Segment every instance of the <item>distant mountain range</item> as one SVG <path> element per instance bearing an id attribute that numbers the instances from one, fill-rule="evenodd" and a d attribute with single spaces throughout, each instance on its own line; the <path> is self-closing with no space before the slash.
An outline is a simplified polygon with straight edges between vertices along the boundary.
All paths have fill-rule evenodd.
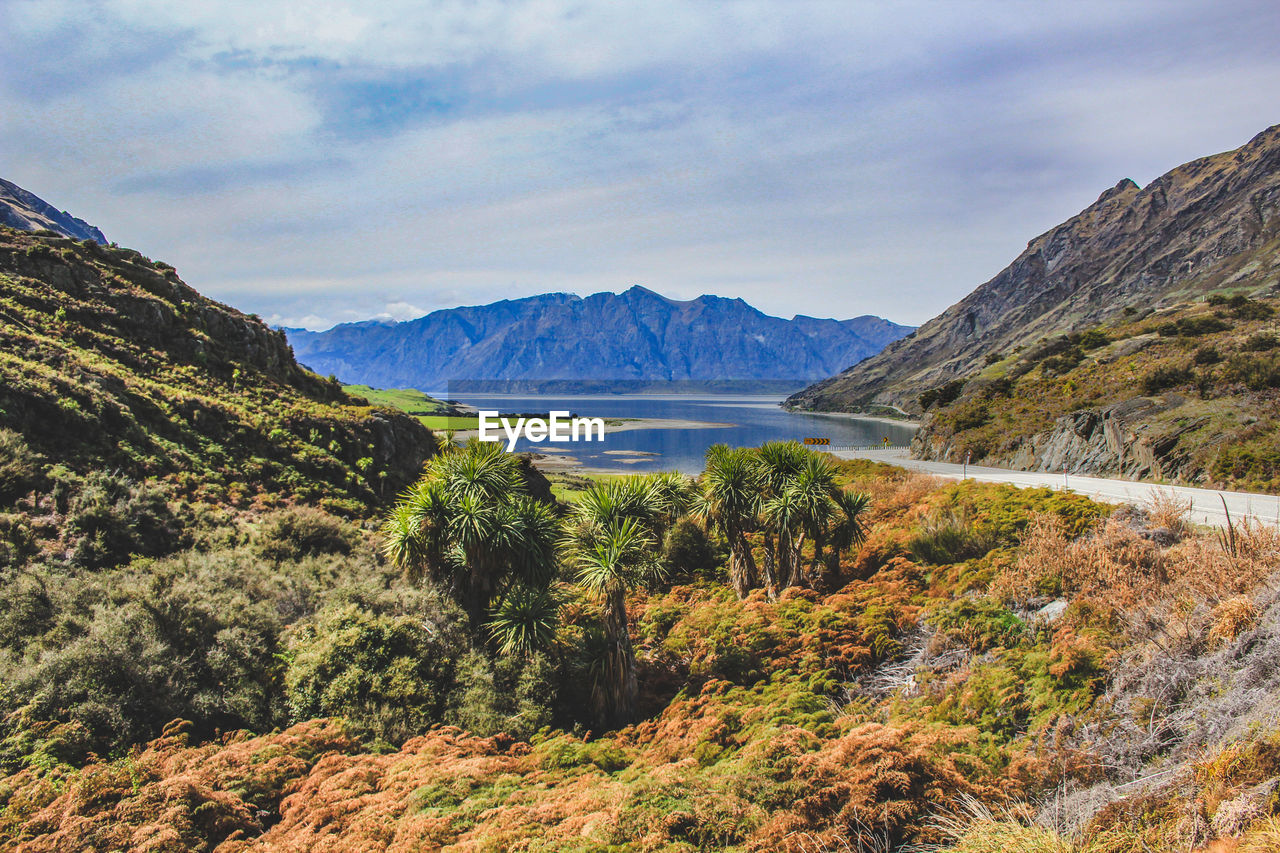
<path id="1" fill-rule="evenodd" d="M 473 307 L 448 308 L 408 322 L 365 322 L 340 325 L 324 332 L 285 329 L 299 361 L 319 373 L 337 375 L 343 382 L 444 391 L 467 380 L 523 380 L 543 388 L 562 382 L 642 383 L 700 381 L 768 381 L 771 387 L 796 386 L 855 364 L 913 330 L 872 315 L 839 321 L 799 315 L 790 320 L 766 315 L 742 300 L 706 295 L 690 301 L 672 300 L 637 285 L 621 294 L 599 293 L 586 297 L 555 293 Z"/>
<path id="2" fill-rule="evenodd" d="M 104 245 L 108 242 L 99 229 L 64 211 L 59 211 L 39 197 L 9 181 L 0 178 L 0 225 L 24 231 L 46 230 L 77 240 L 89 239 Z"/>
<path id="3" fill-rule="evenodd" d="M 918 413 L 920 392 L 981 372 L 989 362 L 1055 335 L 1086 330 L 1125 314 L 1174 305 L 1222 289 L 1258 294 L 1274 290 L 1279 282 L 1277 237 L 1280 209 L 1280 126 L 1273 126 L 1236 150 L 1198 159 L 1178 167 L 1141 188 L 1129 178 L 1121 181 L 1079 214 L 1037 238 L 1007 268 L 908 337 L 887 347 L 883 352 L 793 396 L 787 403 L 798 408 L 850 411 L 891 404 Z"/>

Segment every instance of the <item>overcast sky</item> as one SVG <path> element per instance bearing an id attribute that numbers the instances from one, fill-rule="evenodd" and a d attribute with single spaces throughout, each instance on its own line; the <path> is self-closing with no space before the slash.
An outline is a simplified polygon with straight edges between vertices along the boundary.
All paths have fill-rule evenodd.
<path id="1" fill-rule="evenodd" d="M 110 239 L 171 263 L 200 291 L 280 324 L 319 327 L 378 316 L 406 319 L 440 308 L 560 290 L 584 294 L 641 284 L 671 297 L 740 296 L 769 314 L 849 317 L 869 312 L 912 324 L 928 319 L 1009 264 L 1030 239 L 1075 213 L 1124 176 L 1144 183 L 1184 161 L 1238 146 L 1280 118 L 1280 16 L 1274 0 L 1195 2 L 752 2 L 446 0 L 442 2 L 178 2 L 155 0 L 0 0 L 0 174 L 103 229 Z"/>

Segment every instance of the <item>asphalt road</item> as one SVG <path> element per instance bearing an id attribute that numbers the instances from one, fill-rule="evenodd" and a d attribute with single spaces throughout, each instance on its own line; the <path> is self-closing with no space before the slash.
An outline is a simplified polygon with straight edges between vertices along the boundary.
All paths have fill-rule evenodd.
<path id="1" fill-rule="evenodd" d="M 834 451 L 833 455 L 843 458 L 864 458 L 891 464 L 949 479 L 960 479 L 965 476 L 978 481 L 1007 483 L 1020 487 L 1038 487 L 1065 488 L 1096 499 L 1115 503 L 1148 504 L 1157 493 L 1173 493 L 1182 502 L 1191 501 L 1190 519 L 1195 523 L 1219 526 L 1225 525 L 1227 517 L 1223 507 L 1224 498 L 1232 520 L 1238 523 L 1246 518 L 1273 525 L 1280 523 L 1280 497 L 1253 493 L 1210 490 L 1190 487 L 1143 483 L 1124 480 L 1038 472 L 1029 472 L 987 467 L 967 466 L 967 470 L 960 464 L 917 460 L 910 457 L 906 448 Z"/>

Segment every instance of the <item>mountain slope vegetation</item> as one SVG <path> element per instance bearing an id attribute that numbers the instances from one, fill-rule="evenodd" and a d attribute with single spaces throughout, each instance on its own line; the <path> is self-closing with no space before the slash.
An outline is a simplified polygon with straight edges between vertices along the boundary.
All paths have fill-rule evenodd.
<path id="1" fill-rule="evenodd" d="M 781 380 L 792 385 L 826 375 L 876 352 L 911 329 L 871 316 L 840 321 L 798 316 L 789 321 L 763 314 L 740 299 L 705 296 L 684 302 L 668 299 L 637 285 L 623 294 L 600 293 L 583 298 L 571 294 L 555 293 L 479 306 L 448 309 L 403 323 L 370 322 L 340 325 L 324 332 L 286 330 L 300 361 L 320 373 L 337 375 L 344 381 L 386 388 L 407 387 L 442 392 L 459 380 L 631 380 L 635 381 L 726 380 Z"/>
<path id="2" fill-rule="evenodd" d="M 179 280 L 173 268 L 126 249 L 4 229 L 0 235 L 0 426 L 21 435 L 28 449 L 80 477 L 105 470 L 171 487 L 174 496 L 244 506 L 256 501 L 268 506 L 288 500 L 319 502 L 348 513 L 374 504 L 412 479 L 435 447 L 430 432 L 394 409 L 372 407 L 297 365 L 283 336 L 256 319 L 205 298 Z"/>

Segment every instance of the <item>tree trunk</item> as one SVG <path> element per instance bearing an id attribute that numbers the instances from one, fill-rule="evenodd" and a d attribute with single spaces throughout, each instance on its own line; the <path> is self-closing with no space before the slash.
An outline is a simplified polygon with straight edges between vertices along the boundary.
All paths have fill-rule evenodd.
<path id="1" fill-rule="evenodd" d="M 750 545 L 742 533 L 736 531 L 731 540 L 730 573 L 731 581 L 736 593 L 740 599 L 746 598 L 750 591 L 757 583 L 757 574 L 755 562 L 751 552 Z"/>
<path id="2" fill-rule="evenodd" d="M 634 721 L 638 691 L 634 651 L 629 634 L 625 600 L 625 590 L 619 585 L 607 594 L 604 604 L 604 621 L 608 647 L 608 660 L 606 666 L 608 708 L 604 710 L 610 727 L 619 727 Z"/>

